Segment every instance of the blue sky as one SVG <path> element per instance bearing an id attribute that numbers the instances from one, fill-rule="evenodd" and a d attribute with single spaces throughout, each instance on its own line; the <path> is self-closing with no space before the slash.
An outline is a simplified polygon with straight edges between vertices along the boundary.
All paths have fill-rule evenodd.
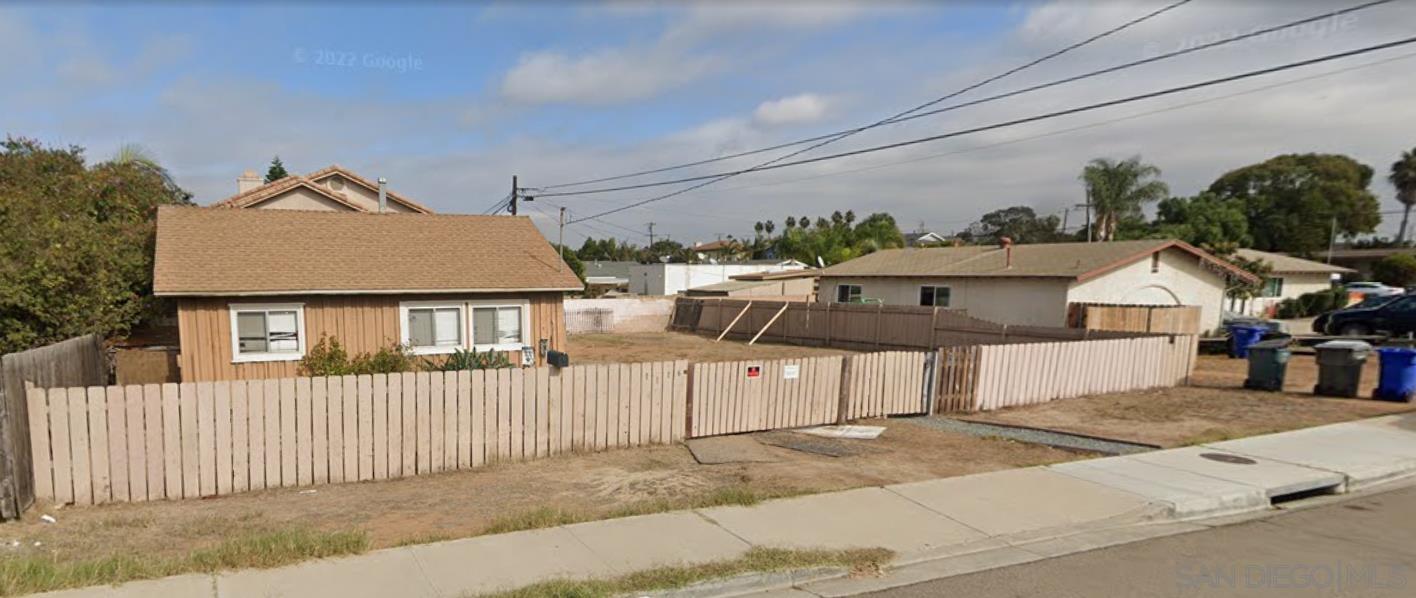
<path id="1" fill-rule="evenodd" d="M 141 143 L 205 204 L 230 195 L 241 170 L 260 169 L 277 153 L 298 173 L 337 163 L 390 180 L 393 187 L 443 212 L 479 212 L 505 193 L 512 173 L 531 186 L 609 175 L 729 153 L 871 122 L 1105 29 L 1154 8 L 1124 3 L 662 3 L 368 4 L 12 4 L 0 6 L 1 111 L 6 134 L 86 147 L 99 160 L 124 143 Z M 905 228 L 957 229 L 987 210 L 1022 204 L 1050 214 L 1081 200 L 1076 174 L 1090 157 L 1140 155 L 1161 167 L 1176 194 L 1194 193 L 1225 171 L 1284 152 L 1323 151 L 1351 154 L 1383 172 L 1399 151 L 1416 145 L 1416 134 L 1391 122 L 1416 122 L 1410 61 L 1397 61 L 1225 100 L 1218 96 L 1399 56 L 1394 52 L 1210 92 L 922 147 L 739 179 L 567 230 L 569 240 L 658 223 L 656 230 L 686 241 L 750 234 L 752 221 L 844 209 L 893 212 Z M 1020 116 L 1395 38 L 1415 16 L 1408 4 L 1369 11 L 1351 19 L 1100 80 L 870 132 L 831 147 L 848 149 Z M 1337 4 L 1197 1 L 1142 26 L 986 88 L 1002 91 L 1325 10 Z M 541 202 L 541 211 L 564 205 L 575 215 L 587 215 L 654 194 L 643 191 Z M 1068 133 L 1068 129 L 1171 106 L 1175 110 Z M 1380 179 L 1372 187 L 1392 209 L 1391 190 Z M 1179 104 L 1208 99 L 1214 102 L 1182 109 Z M 353 65 L 319 64 L 330 57 Z M 750 165 L 733 160 L 713 168 Z M 533 210 L 543 228 L 550 219 Z"/>

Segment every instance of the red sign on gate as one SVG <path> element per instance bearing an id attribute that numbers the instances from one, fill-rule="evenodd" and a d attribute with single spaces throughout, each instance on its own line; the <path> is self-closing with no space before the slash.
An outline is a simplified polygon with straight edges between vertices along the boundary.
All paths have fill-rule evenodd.
<path id="1" fill-rule="evenodd" d="M 760 378 L 762 366 L 758 365 L 748 365 L 746 371 L 746 377 L 750 379 L 755 378 Z"/>

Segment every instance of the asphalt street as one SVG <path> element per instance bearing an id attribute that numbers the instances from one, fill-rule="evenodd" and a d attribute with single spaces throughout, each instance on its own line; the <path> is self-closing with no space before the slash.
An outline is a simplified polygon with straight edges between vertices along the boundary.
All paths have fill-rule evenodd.
<path id="1" fill-rule="evenodd" d="M 1416 597 L 1416 487 L 1407 487 L 1252 521 L 893 589 L 866 595 L 894 598 L 956 596 L 1008 598 L 1030 596 L 1093 598 L 1102 596 L 1179 597 L 1281 596 L 1286 597 Z"/>

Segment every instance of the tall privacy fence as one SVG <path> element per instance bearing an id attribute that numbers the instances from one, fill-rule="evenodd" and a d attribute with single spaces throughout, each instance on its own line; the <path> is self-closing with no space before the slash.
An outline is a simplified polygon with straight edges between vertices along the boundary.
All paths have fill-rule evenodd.
<path id="1" fill-rule="evenodd" d="M 1072 328 L 1096 330 L 1196 335 L 1202 333 L 1201 308 L 1197 306 L 1125 305 L 1086 303 L 1068 303 L 1067 325 Z"/>
<path id="2" fill-rule="evenodd" d="M 27 384 L 49 387 L 104 385 L 108 382 L 108 372 L 101 336 L 89 334 L 41 347 L 0 357 L 0 519 L 15 519 L 35 501 L 34 478 L 31 474 L 31 434 L 25 389 Z"/>
<path id="3" fill-rule="evenodd" d="M 676 442 L 689 438 L 836 423 L 860 418 L 1002 408 L 1088 394 L 1172 386 L 1185 380 L 1193 357 L 1193 336 L 1152 336 L 1127 339 L 951 347 L 929 352 L 893 351 L 841 356 L 689 364 L 685 361 L 541 368 L 99 387 L 28 388 L 28 410 L 35 490 L 40 499 L 79 504 L 214 496 L 258 489 L 393 478 L 571 453 Z"/>
<path id="4" fill-rule="evenodd" d="M 758 339 L 762 341 L 809 346 L 825 346 L 856 350 L 931 350 L 941 347 L 1087 340 L 1136 337 L 1139 333 L 1068 328 L 1005 325 L 968 316 L 963 311 L 937 307 L 872 305 L 719 299 L 678 298 L 670 323 L 670 329 L 738 340 Z"/>

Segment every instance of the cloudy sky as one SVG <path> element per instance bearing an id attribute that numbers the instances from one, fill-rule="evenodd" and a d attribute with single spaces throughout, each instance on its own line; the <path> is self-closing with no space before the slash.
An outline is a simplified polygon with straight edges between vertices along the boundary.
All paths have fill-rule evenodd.
<path id="1" fill-rule="evenodd" d="M 480 213 L 506 194 L 513 174 L 532 187 L 621 174 L 744 151 L 869 123 L 948 93 L 1151 11 L 1157 6 L 1128 3 L 822 3 L 784 1 L 749 3 L 304 4 L 243 7 L 219 4 L 0 4 L 0 127 L 9 135 L 83 146 L 93 160 L 106 158 L 125 142 L 145 145 L 203 205 L 233 194 L 241 170 L 262 170 L 274 154 L 299 173 L 339 162 L 443 212 Z M 985 211 L 1019 204 L 1058 214 L 1083 199 L 1076 176 L 1088 158 L 1136 155 L 1159 166 L 1175 194 L 1193 194 L 1228 170 L 1287 152 L 1343 152 L 1378 170 L 1372 188 L 1387 210 L 1397 209 L 1384 173 L 1400 151 L 1416 146 L 1416 45 L 1160 99 L 863 156 L 737 177 L 683 195 L 567 227 L 567 242 L 609 234 L 643 243 L 644 224 L 684 242 L 750 235 L 753 221 L 844 211 L 890 211 L 904 228 L 959 229 Z M 1115 74 L 866 132 L 805 155 L 812 156 L 960 130 L 1416 35 L 1416 2 L 1401 2 Z M 973 99 L 1222 38 L 1347 6 L 1347 2 L 1196 0 L 1155 19 L 959 98 Z M 678 188 L 660 187 L 604 194 L 540 199 L 530 212 L 552 236 L 557 206 L 581 218 Z M 790 149 L 625 182 L 642 182 L 747 167 Z"/>

